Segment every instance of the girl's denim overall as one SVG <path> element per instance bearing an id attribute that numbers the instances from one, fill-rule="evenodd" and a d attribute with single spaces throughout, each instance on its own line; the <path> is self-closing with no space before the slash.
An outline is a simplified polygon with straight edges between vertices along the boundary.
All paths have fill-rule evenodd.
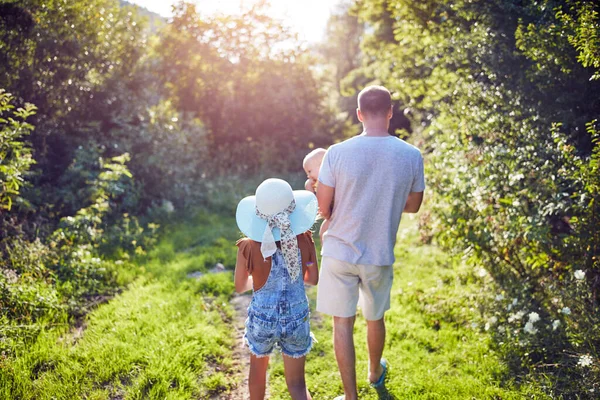
<path id="1" fill-rule="evenodd" d="M 308 302 L 305 292 L 302 275 L 293 283 L 290 279 L 281 250 L 279 248 L 272 257 L 271 271 L 264 286 L 254 292 L 252 300 L 248 308 L 248 317 L 245 324 L 246 328 L 244 338 L 249 347 L 252 354 L 259 357 L 269 355 L 275 347 L 280 349 L 283 354 L 290 357 L 298 358 L 306 355 L 312 347 L 313 340 L 310 330 L 309 319 L 310 315 Z"/>

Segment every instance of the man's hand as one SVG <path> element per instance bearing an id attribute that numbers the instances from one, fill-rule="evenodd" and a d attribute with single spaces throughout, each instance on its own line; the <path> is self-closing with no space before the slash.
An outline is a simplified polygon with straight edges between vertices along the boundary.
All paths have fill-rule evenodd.
<path id="1" fill-rule="evenodd" d="M 330 219 L 331 215 L 331 206 L 333 201 L 335 189 L 320 182 L 319 185 L 319 189 L 317 192 L 317 196 L 319 212 L 320 216 L 324 219 Z"/>
<path id="2" fill-rule="evenodd" d="M 405 213 L 417 213 L 419 210 L 423 200 L 423 192 L 410 192 L 403 211 Z"/>

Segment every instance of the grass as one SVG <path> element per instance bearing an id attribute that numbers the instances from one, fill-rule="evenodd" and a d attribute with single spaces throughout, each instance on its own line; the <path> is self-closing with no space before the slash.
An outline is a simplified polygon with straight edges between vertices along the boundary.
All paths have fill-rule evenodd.
<path id="1" fill-rule="evenodd" d="M 235 262 L 236 247 L 232 244 L 239 235 L 233 217 L 201 213 L 183 223 L 172 226 L 156 246 L 136 262 L 143 274 L 122 293 L 89 314 L 79 329 L 47 331 L 15 358 L 0 360 L 0 399 L 188 399 L 224 395 L 242 380 L 233 361 L 234 333 L 232 326 L 233 309 L 228 301 L 233 293 L 232 273 L 205 275 L 199 279 L 188 278 L 190 272 L 205 272 L 219 261 L 231 270 Z M 506 367 L 492 349 L 490 336 L 481 326 L 477 301 L 481 294 L 479 278 L 466 266 L 453 262 L 435 246 L 417 244 L 416 221 L 406 218 L 400 228 L 391 309 L 386 315 L 388 335 L 384 354 L 391 366 L 387 387 L 391 399 L 505 399 L 544 398 L 533 386 L 517 387 L 508 376 Z M 307 361 L 307 382 L 314 399 L 331 399 L 343 392 L 332 347 L 331 320 L 313 311 L 312 329 L 318 340 Z M 379 395 L 366 383 L 367 361 L 364 320 L 359 316 L 356 326 L 357 367 L 361 399 L 376 399 Z M 287 399 L 281 356 L 273 356 L 270 371 L 270 391 L 272 399 Z M 315 288 L 308 290 L 314 311 Z"/>
<path id="2" fill-rule="evenodd" d="M 233 221 L 205 214 L 200 214 L 193 219 L 168 232 L 160 242 L 138 265 L 146 272 L 123 292 L 88 315 L 82 326 L 68 330 L 55 330 L 43 332 L 33 344 L 15 358 L 1 361 L 0 376 L 0 399 L 115 399 L 178 399 L 203 398 L 229 389 L 234 383 L 230 374 L 225 373 L 232 368 L 232 349 L 234 341 L 230 328 L 233 310 L 228 301 L 233 289 L 231 273 L 203 276 L 199 280 L 186 277 L 189 272 L 204 271 L 218 261 L 232 268 L 236 252 L 231 244 L 237 234 Z"/>
<path id="3" fill-rule="evenodd" d="M 491 337 L 481 326 L 477 300 L 480 288 L 477 276 L 464 265 L 452 261 L 435 246 L 418 244 L 415 220 L 404 218 L 399 231 L 391 309 L 386 314 L 387 337 L 384 355 L 391 367 L 386 386 L 388 391 L 382 398 L 411 399 L 503 399 L 545 398 L 535 387 L 517 387 L 508 377 L 506 367 L 492 349 Z M 308 387 L 315 399 L 332 398 L 343 393 L 333 349 L 331 317 L 313 312 L 312 329 L 319 341 L 307 358 L 306 373 Z M 364 318 L 358 316 L 355 328 L 355 343 L 357 354 L 357 375 L 359 382 L 359 398 L 364 399 L 379 399 L 379 394 L 367 384 L 368 358 L 366 348 L 366 332 Z M 272 399 L 289 399 L 285 384 L 281 356 L 276 356 L 270 370 Z M 309 291 L 313 309 L 316 290 Z"/>

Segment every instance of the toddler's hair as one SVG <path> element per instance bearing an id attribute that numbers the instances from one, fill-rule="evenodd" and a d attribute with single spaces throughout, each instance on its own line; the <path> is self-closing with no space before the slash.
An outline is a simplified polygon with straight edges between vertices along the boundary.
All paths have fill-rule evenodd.
<path id="1" fill-rule="evenodd" d="M 322 148 L 316 148 L 306 155 L 303 161 L 303 165 L 304 165 L 311 159 L 318 156 L 319 157 L 322 159 L 324 156 L 326 152 L 326 150 Z"/>

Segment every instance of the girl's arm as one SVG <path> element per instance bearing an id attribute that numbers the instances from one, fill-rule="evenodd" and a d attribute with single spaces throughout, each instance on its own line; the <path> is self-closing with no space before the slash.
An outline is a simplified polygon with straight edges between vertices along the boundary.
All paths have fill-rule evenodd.
<path id="1" fill-rule="evenodd" d="M 304 276 L 304 282 L 310 285 L 316 285 L 318 284 L 319 276 L 318 266 L 316 262 L 310 262 L 306 264 L 307 266 Z"/>
<path id="2" fill-rule="evenodd" d="M 247 291 L 252 290 L 253 286 L 253 281 L 252 276 L 249 275 L 247 267 L 247 261 L 245 257 L 242 253 L 242 249 L 238 249 L 238 252 L 234 276 L 235 291 L 238 293 L 243 293 Z"/>

